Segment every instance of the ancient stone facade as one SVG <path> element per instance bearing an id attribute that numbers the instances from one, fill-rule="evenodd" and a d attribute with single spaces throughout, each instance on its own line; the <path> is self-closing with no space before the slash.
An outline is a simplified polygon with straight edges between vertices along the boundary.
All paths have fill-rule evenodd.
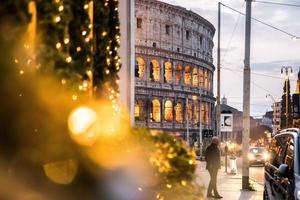
<path id="1" fill-rule="evenodd" d="M 215 126 L 213 117 L 215 100 L 213 93 L 213 75 L 215 68 L 213 64 L 212 54 L 213 48 L 213 38 L 215 31 L 214 26 L 209 22 L 200 16 L 181 7 L 171 5 L 155 0 L 136 0 L 135 6 L 135 15 L 136 25 L 135 40 L 136 44 L 135 49 L 136 60 L 135 71 L 135 124 L 138 126 L 167 131 L 186 139 L 189 134 L 191 143 L 198 140 L 200 130 L 205 135 L 214 133 Z"/>

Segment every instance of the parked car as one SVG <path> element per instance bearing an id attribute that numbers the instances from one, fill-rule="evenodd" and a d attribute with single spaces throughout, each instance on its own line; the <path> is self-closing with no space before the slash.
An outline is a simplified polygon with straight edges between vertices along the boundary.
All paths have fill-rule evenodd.
<path id="1" fill-rule="evenodd" d="M 248 155 L 249 162 L 250 166 L 254 164 L 262 164 L 264 165 L 266 161 L 268 161 L 270 158 L 270 156 L 267 149 L 264 147 L 250 147 L 250 149 Z"/>
<path id="2" fill-rule="evenodd" d="M 264 190 L 264 200 L 299 200 L 300 198 L 300 138 L 300 129 L 292 128 L 283 130 L 278 134 L 273 137 L 270 145 L 269 150 L 271 158 L 269 163 L 266 163 L 264 177 L 265 181 Z"/>

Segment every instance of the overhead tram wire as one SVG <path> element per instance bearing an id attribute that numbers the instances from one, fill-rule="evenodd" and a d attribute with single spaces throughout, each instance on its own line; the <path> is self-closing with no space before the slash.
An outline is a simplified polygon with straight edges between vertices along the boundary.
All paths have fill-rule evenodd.
<path id="1" fill-rule="evenodd" d="M 254 0 L 253 2 L 257 3 L 270 4 L 281 6 L 297 7 L 299 7 L 300 9 L 300 4 L 295 4 L 281 3 L 269 1 L 259 1 L 261 0 L 258 1 Z"/>
<path id="2" fill-rule="evenodd" d="M 222 64 L 225 59 L 229 49 L 229 45 L 230 46 L 234 35 L 236 31 L 238 25 L 239 25 L 241 17 L 240 19 L 240 16 L 242 15 L 239 15 L 237 20 L 236 21 L 234 28 L 230 37 L 230 39 L 228 43 L 221 62 Z M 245 2 L 243 2 L 242 7 L 243 8 L 244 8 Z"/>
<path id="3" fill-rule="evenodd" d="M 262 24 L 271 28 L 285 34 L 290 36 L 292 38 L 299 39 L 300 37 L 294 34 L 290 33 L 286 31 L 276 27 L 272 25 L 267 23 L 255 18 L 251 17 L 251 19 Z M 245 14 L 231 7 L 226 5 L 227 4 L 222 3 L 220 4 L 227 8 L 240 14 L 244 16 L 245 16 Z"/>
<path id="4" fill-rule="evenodd" d="M 265 74 L 253 72 L 251 72 L 251 75 L 261 76 L 271 78 L 278 79 L 282 80 L 283 78 L 275 76 Z M 224 67 L 220 67 L 225 70 L 238 72 L 242 73 L 243 71 L 244 70 L 234 69 Z M 296 82 L 298 80 L 290 79 L 290 81 Z"/>

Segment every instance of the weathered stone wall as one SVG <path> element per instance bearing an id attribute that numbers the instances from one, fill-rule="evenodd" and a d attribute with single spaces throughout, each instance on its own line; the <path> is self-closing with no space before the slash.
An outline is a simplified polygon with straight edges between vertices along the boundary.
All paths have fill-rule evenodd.
<path id="1" fill-rule="evenodd" d="M 175 133 L 185 138 L 187 129 L 192 140 L 198 139 L 200 120 L 202 132 L 211 132 L 215 130 L 214 117 L 214 107 L 215 99 L 213 93 L 213 75 L 215 68 L 212 63 L 213 39 L 215 29 L 212 24 L 200 16 L 192 12 L 180 7 L 171 5 L 155 0 L 136 0 L 135 17 L 136 28 L 135 37 L 136 44 L 135 49 L 136 58 L 135 75 L 135 113 L 136 125 L 155 129 L 159 129 Z"/>

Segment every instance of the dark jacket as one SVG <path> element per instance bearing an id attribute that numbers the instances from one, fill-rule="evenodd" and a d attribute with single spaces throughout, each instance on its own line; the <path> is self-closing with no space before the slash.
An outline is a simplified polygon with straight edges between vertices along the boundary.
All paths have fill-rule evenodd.
<path id="1" fill-rule="evenodd" d="M 216 170 L 220 168 L 221 166 L 220 156 L 220 151 L 217 145 L 212 143 L 212 144 L 207 147 L 205 154 L 205 159 L 207 163 L 206 164 L 206 169 L 209 170 L 216 169 Z"/>

